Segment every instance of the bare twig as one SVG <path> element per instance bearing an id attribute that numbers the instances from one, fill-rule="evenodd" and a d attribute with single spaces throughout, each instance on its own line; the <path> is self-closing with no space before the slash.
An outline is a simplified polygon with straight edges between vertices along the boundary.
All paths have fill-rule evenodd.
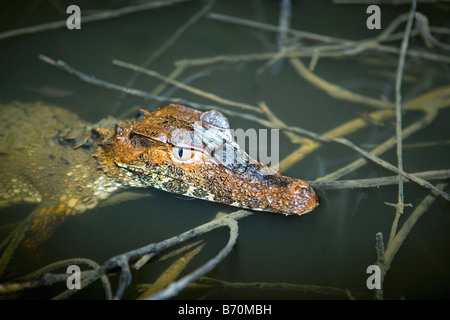
<path id="1" fill-rule="evenodd" d="M 279 25 L 280 29 L 277 40 L 279 49 L 280 49 L 286 46 L 286 44 L 288 32 L 290 28 L 291 12 L 291 0 L 282 0 L 280 4 L 280 12 Z"/>
<path id="2" fill-rule="evenodd" d="M 84 258 L 74 258 L 59 261 L 46 266 L 18 279 L 13 283 L 0 284 L 0 294 L 8 294 L 22 291 L 27 289 L 45 286 L 49 286 L 62 281 L 66 281 L 70 275 L 66 273 L 58 274 L 50 273 L 56 270 L 72 265 L 86 264 L 94 270 L 84 271 L 80 274 L 82 279 L 86 277 L 100 267 L 95 261 Z M 103 274 L 100 278 L 102 282 L 105 292 L 105 296 L 108 300 L 112 299 L 112 293 L 110 284 L 107 276 Z M 69 290 L 67 293 L 73 294 L 77 290 Z M 65 298 L 69 296 L 68 294 L 61 296 Z"/>
<path id="3" fill-rule="evenodd" d="M 257 74 L 260 75 L 271 66 L 277 64 L 281 65 L 283 63 L 283 59 L 285 55 L 285 53 L 288 49 L 287 45 L 288 37 L 288 33 L 290 28 L 291 16 L 291 0 L 282 0 L 280 3 L 279 28 L 277 39 L 277 43 L 279 52 L 274 58 L 265 63 L 262 67 L 257 70 Z"/>
<path id="4" fill-rule="evenodd" d="M 304 78 L 311 82 L 325 91 L 332 97 L 340 99 L 351 100 L 355 102 L 364 104 L 369 106 L 381 108 L 392 108 L 395 106 L 391 102 L 364 96 L 350 91 L 325 81 L 311 72 L 308 68 L 304 66 L 300 59 L 296 58 L 290 58 L 289 61 L 296 71 Z"/>
<path id="5" fill-rule="evenodd" d="M 121 269 L 121 271 L 119 279 L 119 285 L 114 298 L 116 300 L 120 300 L 122 297 L 124 293 L 126 288 L 130 285 L 132 277 L 131 272 L 127 258 L 124 256 L 121 256 L 117 257 L 117 264 Z"/>
<path id="6" fill-rule="evenodd" d="M 234 242 L 237 236 L 237 232 L 234 234 L 235 227 L 231 227 L 236 221 L 253 214 L 253 212 L 242 210 L 240 210 L 220 218 L 209 222 L 176 236 L 155 244 L 150 244 L 144 247 L 134 250 L 128 252 L 112 258 L 107 261 L 98 269 L 81 282 L 82 287 L 83 287 L 93 282 L 101 276 L 105 274 L 110 270 L 119 266 L 119 261 L 130 261 L 141 257 L 147 254 L 155 255 L 163 250 L 201 235 L 223 226 L 228 226 L 231 230 L 229 243 Z M 204 274 L 203 271 L 213 267 L 224 257 L 226 256 L 231 249 L 232 245 L 228 246 L 228 244 L 219 254 L 196 273 L 189 275 L 189 278 L 182 278 L 183 281 L 176 286 L 175 290 L 184 286 L 188 283 L 187 280 L 194 279 Z M 171 294 L 168 291 L 161 295 Z"/>
<path id="7" fill-rule="evenodd" d="M 139 300 L 146 299 L 151 296 L 165 288 L 173 282 L 185 268 L 190 262 L 204 247 L 204 243 L 198 245 L 199 241 L 198 240 L 197 245 L 194 249 L 190 250 L 184 255 L 178 259 L 167 268 L 158 278 L 154 283 L 150 284 L 140 284 L 137 289 L 137 291 L 144 291 L 137 299 Z M 192 245 L 188 245 L 184 247 L 190 246 L 192 249 Z"/>
<path id="8" fill-rule="evenodd" d="M 284 171 L 309 154 L 322 145 L 320 142 L 309 139 L 309 142 L 304 142 L 302 146 L 295 150 L 285 158 L 281 161 L 279 167 L 281 171 Z M 349 135 L 363 128 L 367 127 L 368 122 L 361 118 L 362 117 L 357 117 L 328 131 L 324 134 L 325 136 L 336 137 L 341 137 Z M 394 113 L 393 110 L 387 109 L 376 111 L 369 114 L 369 118 L 377 121 L 381 121 L 392 117 Z"/>
<path id="9" fill-rule="evenodd" d="M 238 225 L 236 221 L 232 219 L 225 219 L 224 221 L 230 230 L 230 236 L 228 241 L 226 245 L 214 258 L 210 260 L 204 265 L 193 272 L 174 282 L 170 284 L 167 288 L 152 296 L 147 299 L 154 300 L 167 299 L 177 295 L 178 293 L 190 284 L 211 270 L 229 254 L 236 242 L 238 235 Z"/>
<path id="10" fill-rule="evenodd" d="M 142 63 L 142 67 L 146 68 L 154 61 L 170 48 L 181 36 L 187 30 L 201 18 L 211 9 L 215 2 L 215 0 L 210 0 L 201 10 L 191 17 L 165 41 L 163 45 L 156 50 Z M 132 87 L 137 79 L 140 73 L 135 73 L 128 81 L 126 85 L 128 87 Z M 121 102 L 121 100 L 125 97 L 123 92 L 115 107 L 112 111 L 114 112 L 119 106 Z"/>
<path id="11" fill-rule="evenodd" d="M 389 269 L 396 254 L 400 248 L 406 238 L 418 220 L 428 209 L 435 200 L 437 195 L 431 194 L 425 197 L 422 201 L 411 214 L 406 221 L 405 221 L 400 229 L 390 241 L 388 242 L 387 247 L 384 253 L 382 264 L 378 258 L 379 265 L 381 270 L 381 286 L 383 287 L 384 278 Z M 440 189 L 444 189 L 448 183 L 439 183 L 436 187 Z M 377 298 L 382 299 L 383 290 L 379 290 L 377 293 Z"/>
<path id="12" fill-rule="evenodd" d="M 94 267 L 94 270 L 86 272 L 81 280 L 81 287 L 84 288 L 91 284 L 99 278 L 102 280 L 107 298 L 111 300 L 112 296 L 110 286 L 106 275 L 111 270 L 117 268 L 121 268 L 121 274 L 119 280 L 119 287 L 115 295 L 115 299 L 120 299 L 131 281 L 131 272 L 129 266 L 129 262 L 149 254 L 153 256 L 164 250 L 221 227 L 226 226 L 230 229 L 230 238 L 225 248 L 221 250 L 217 256 L 212 259 L 202 267 L 184 277 L 158 294 L 150 298 L 155 299 L 159 299 L 171 296 L 216 266 L 221 260 L 227 256 L 235 243 L 238 235 L 237 228 L 237 220 L 250 216 L 254 213 L 244 210 L 240 210 L 209 222 L 178 235 L 158 243 L 153 243 L 141 248 L 124 253 L 109 259 L 101 266 L 88 259 L 71 259 L 58 262 L 45 267 L 23 278 L 26 281 L 0 285 L 0 293 L 6 294 L 21 291 L 26 289 L 43 285 L 50 285 L 60 281 L 66 281 L 68 274 L 54 276 L 52 275 L 44 275 L 49 271 L 60 268 L 69 264 L 86 263 Z M 64 299 L 75 293 L 77 290 L 67 290 L 53 298 L 56 299 Z"/>
<path id="13" fill-rule="evenodd" d="M 378 178 L 360 179 L 349 180 L 329 181 L 325 181 L 321 179 L 320 181 L 308 181 L 314 187 L 325 189 L 342 189 L 365 188 L 371 188 L 385 186 L 389 185 L 398 184 L 399 175 L 395 176 L 383 177 Z M 411 173 L 411 175 L 417 176 L 423 179 L 430 180 L 441 180 L 450 178 L 450 170 L 434 170 L 432 171 L 427 171 L 423 172 Z M 410 182 L 407 178 L 402 182 Z"/>
<path id="14" fill-rule="evenodd" d="M 260 282 L 232 282 L 206 277 L 202 277 L 194 283 L 190 284 L 188 288 L 193 289 L 227 289 L 236 290 L 240 292 L 244 290 L 273 290 L 277 292 L 290 291 L 303 292 L 340 298 L 342 299 L 347 298 L 351 299 L 351 296 L 361 299 L 369 299 L 370 295 L 359 292 L 353 292 L 349 294 L 349 290 L 335 287 L 329 287 L 316 285 L 292 283 L 280 282 L 282 283 Z"/>
<path id="15" fill-rule="evenodd" d="M 395 106 L 396 116 L 396 136 L 397 166 L 400 172 L 403 170 L 402 140 L 402 101 L 401 88 L 402 78 L 405 62 L 405 58 L 408 46 L 410 33 L 414 19 L 414 16 L 416 8 L 416 0 L 413 0 L 412 3 L 409 16 L 405 30 L 403 40 L 401 46 L 401 51 L 399 56 L 395 87 L 395 92 L 396 102 Z M 390 239 L 394 237 L 400 216 L 404 211 L 404 199 L 403 176 L 399 175 L 398 184 L 398 201 L 396 205 L 396 215 L 391 230 Z"/>
<path id="16" fill-rule="evenodd" d="M 116 10 L 109 11 L 82 17 L 83 23 L 97 21 L 119 17 L 128 14 L 161 7 L 173 5 L 182 2 L 189 1 L 187 0 L 164 0 L 162 1 L 151 2 L 140 4 L 141 5 L 130 6 Z M 7 31 L 0 34 L 0 40 L 17 36 L 26 34 L 30 34 L 34 33 L 62 28 L 66 27 L 67 20 L 61 20 L 63 21 L 52 22 L 39 25 L 35 26 L 28 27 Z"/>
<path id="17" fill-rule="evenodd" d="M 218 21 L 236 24 L 248 27 L 256 28 L 262 30 L 273 32 L 285 32 L 297 37 L 307 39 L 328 43 L 340 42 L 350 44 L 354 44 L 354 42 L 346 39 L 317 34 L 315 33 L 309 32 L 290 29 L 288 30 L 283 30 L 283 27 L 279 26 L 271 25 L 250 20 L 244 19 L 222 14 L 214 13 L 210 13 L 205 16 Z"/>
<path id="18" fill-rule="evenodd" d="M 239 102 L 229 100 L 229 99 L 222 98 L 214 94 L 210 93 L 204 91 L 182 83 L 164 76 L 160 74 L 155 71 L 147 69 L 128 63 L 117 60 L 113 60 L 113 64 L 130 69 L 141 72 L 147 75 L 154 77 L 171 84 L 175 85 L 180 88 L 190 92 L 209 99 L 214 101 L 228 105 L 245 109 L 250 110 L 261 113 L 261 110 L 257 107 L 247 104 Z"/>
<path id="19" fill-rule="evenodd" d="M 103 80 L 98 79 L 94 76 L 86 74 L 77 70 L 61 60 L 55 60 L 44 55 L 40 53 L 39 59 L 62 70 L 74 75 L 83 81 L 107 89 L 115 90 L 120 92 L 124 92 L 128 94 L 146 99 L 153 99 L 158 101 L 162 101 L 166 102 L 170 100 L 171 102 L 176 103 L 188 105 L 201 109 L 209 109 L 213 108 L 219 111 L 223 111 L 225 113 L 238 115 L 240 113 L 233 113 L 233 111 L 228 111 L 227 109 L 217 106 L 209 105 L 198 103 L 184 99 L 180 98 L 171 98 L 157 95 L 149 93 L 145 91 L 130 88 L 111 83 Z M 167 77 L 169 84 L 170 82 L 179 83 L 168 78 Z"/>
<path id="20" fill-rule="evenodd" d="M 375 49 L 382 52 L 395 54 L 399 54 L 399 49 L 393 46 L 382 45 L 380 42 L 385 41 L 389 41 L 398 39 L 399 35 L 388 35 L 387 33 L 381 33 L 379 37 L 357 41 L 346 39 L 326 36 L 314 33 L 290 29 L 289 33 L 300 38 L 327 43 L 333 43 L 333 45 L 329 48 L 320 48 L 321 56 L 334 55 L 353 55 L 369 49 Z M 250 27 L 272 32 L 280 32 L 280 27 L 253 21 L 215 13 L 209 13 L 207 17 L 216 20 Z M 419 57 L 430 60 L 437 61 L 450 62 L 450 58 L 445 56 L 416 50 L 409 50 L 407 53 L 408 56 Z M 317 46 L 310 48 L 302 48 L 302 50 L 311 50 L 308 56 L 312 56 L 316 54 Z M 391 23 L 397 25 L 402 22 L 403 17 L 401 16 Z M 396 28 L 388 26 L 386 29 L 391 32 Z M 217 62 L 223 58 L 227 59 L 229 58 L 223 57 L 211 61 Z M 337 52 L 326 52 L 328 49 L 337 50 Z M 265 58 L 272 58 L 274 54 L 272 54 Z M 188 62 L 185 59 L 184 63 Z M 197 64 L 200 62 L 197 59 Z"/>
<path id="21" fill-rule="evenodd" d="M 83 81 L 92 84 L 108 89 L 116 90 L 137 96 L 147 99 L 154 98 L 156 99 L 157 97 L 147 92 L 141 90 L 133 89 L 122 86 L 98 79 L 94 76 L 85 74 L 77 70 L 70 66 L 62 60 L 54 60 L 40 53 L 39 59 L 67 72 L 74 75 Z"/>

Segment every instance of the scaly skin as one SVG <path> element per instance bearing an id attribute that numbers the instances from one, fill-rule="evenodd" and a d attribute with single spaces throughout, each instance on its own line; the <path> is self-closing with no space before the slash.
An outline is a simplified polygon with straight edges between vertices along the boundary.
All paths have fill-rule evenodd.
<path id="1" fill-rule="evenodd" d="M 126 174 L 126 179 L 121 183 L 128 184 L 132 181 L 138 186 L 149 186 L 175 193 L 249 209 L 290 214 L 303 214 L 312 210 L 318 205 L 317 196 L 312 188 L 304 181 L 284 176 L 267 166 L 252 159 L 236 144 L 231 136 L 228 120 L 217 111 L 202 112 L 179 105 L 172 104 L 154 112 L 142 111 L 141 120 L 122 126 L 117 126 L 114 133 L 103 131 L 103 136 L 108 136 L 107 143 L 100 145 L 97 155 L 109 175 L 119 177 L 124 175 L 116 173 L 120 169 Z M 227 162 L 219 154 L 224 145 L 227 153 L 233 154 L 232 160 Z M 176 156 L 179 151 L 192 153 L 186 160 L 178 160 Z"/>
<path id="2" fill-rule="evenodd" d="M 0 275 L 17 246 L 24 237 L 24 246 L 34 247 L 49 237 L 56 224 L 63 221 L 67 216 L 80 213 L 92 208 L 121 187 L 153 187 L 175 193 L 249 209 L 290 214 L 303 214 L 312 210 L 318 205 L 318 199 L 313 189 L 304 181 L 287 177 L 252 159 L 236 144 L 231 136 L 228 120 L 218 111 L 204 112 L 172 104 L 153 112 L 143 111 L 138 121 L 126 121 L 115 124 L 106 118 L 93 128 L 67 110 L 38 103 L 15 103 L 0 106 L 0 207 L 25 202 L 36 204 L 36 208 L 15 231 L 0 261 Z"/>

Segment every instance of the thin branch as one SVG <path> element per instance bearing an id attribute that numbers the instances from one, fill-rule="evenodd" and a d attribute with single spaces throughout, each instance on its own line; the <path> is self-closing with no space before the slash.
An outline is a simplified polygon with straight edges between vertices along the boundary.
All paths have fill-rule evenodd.
<path id="1" fill-rule="evenodd" d="M 110 270 L 119 266 L 118 261 L 126 258 L 126 261 L 137 259 L 147 254 L 154 255 L 166 249 L 189 240 L 193 238 L 209 232 L 220 227 L 227 226 L 229 227 L 231 220 L 235 221 L 244 218 L 253 214 L 253 212 L 244 210 L 240 210 L 221 218 L 213 220 L 200 226 L 187 231 L 181 234 L 160 242 L 158 243 L 153 243 L 138 249 L 133 250 L 112 258 L 107 261 L 98 269 L 81 282 L 81 286 L 84 287 L 97 280 L 101 276 L 105 274 Z M 227 254 L 229 249 L 226 248 L 225 253 L 219 255 L 221 258 L 223 254 Z"/>
<path id="2" fill-rule="evenodd" d="M 384 253 L 383 257 L 383 261 L 380 265 L 381 271 L 381 286 L 383 287 L 384 278 L 389 269 L 396 254 L 402 245 L 404 241 L 418 220 L 429 208 L 436 199 L 436 194 L 428 194 L 422 201 L 411 214 L 396 234 L 393 239 L 389 241 Z M 447 183 L 439 183 L 436 187 L 440 189 L 444 189 L 447 185 Z M 382 299 L 382 295 L 383 291 L 380 290 L 377 294 L 377 299 Z"/>
<path id="3" fill-rule="evenodd" d="M 393 239 L 388 245 L 385 252 L 385 273 L 389 269 L 395 255 L 412 229 L 415 224 L 418 220 L 428 209 L 431 205 L 436 199 L 436 194 L 431 194 L 426 196 L 420 204 L 416 208 L 404 223 Z M 447 185 L 447 183 L 440 183 L 436 185 L 440 190 L 444 189 Z"/>
<path id="4" fill-rule="evenodd" d="M 347 189 L 368 188 L 372 188 L 398 184 L 399 178 L 398 174 L 397 176 L 392 176 L 376 178 L 362 179 L 346 180 L 332 181 L 334 180 L 326 181 L 322 180 L 318 181 L 308 181 L 312 186 L 323 189 Z M 419 177 L 423 179 L 430 180 L 441 180 L 450 178 L 450 170 L 435 170 L 431 171 L 428 171 L 413 173 L 411 175 Z M 409 179 L 404 179 L 404 182 L 409 182 Z"/>
<path id="5" fill-rule="evenodd" d="M 177 294 L 191 283 L 193 282 L 210 271 L 230 253 L 237 240 L 238 234 L 238 225 L 236 221 L 228 218 L 224 220 L 225 224 L 230 228 L 230 234 L 229 239 L 226 245 L 214 258 L 210 260 L 204 265 L 193 272 L 174 282 L 169 285 L 168 287 L 154 295 L 149 297 L 148 300 L 156 300 L 167 299 L 176 296 Z"/>
<path id="6" fill-rule="evenodd" d="M 280 9 L 279 26 L 280 30 L 279 30 L 277 42 L 278 42 L 278 47 L 280 50 L 285 47 L 286 47 L 287 38 L 289 29 L 290 29 L 291 16 L 291 6 L 292 8 L 291 0 L 282 0 L 280 4 Z"/>
<path id="7" fill-rule="evenodd" d="M 121 269 L 121 271 L 119 279 L 119 285 L 115 295 L 114 300 L 120 300 L 122 297 L 124 293 L 126 288 L 130 285 L 132 277 L 130 267 L 127 258 L 124 256 L 121 256 L 117 257 L 117 264 Z"/>
<path id="8" fill-rule="evenodd" d="M 85 264 L 95 270 L 101 267 L 94 261 L 84 258 L 74 258 L 63 260 L 53 263 L 17 279 L 15 283 L 10 283 L 0 284 L 0 294 L 9 294 L 22 291 L 27 289 L 52 285 L 58 282 L 66 281 L 70 275 L 66 273 L 60 274 L 52 274 L 53 271 L 59 269 L 64 268 L 70 265 L 74 265 Z M 108 300 L 112 299 L 112 290 L 107 276 L 103 274 L 100 278 L 105 292 L 105 296 Z M 81 279 L 85 278 L 93 272 L 93 270 L 81 272 Z M 76 293 L 76 290 L 67 290 L 71 294 Z M 63 298 L 67 298 L 70 294 L 66 294 Z M 60 297 L 58 296 L 54 298 Z"/>
<path id="9" fill-rule="evenodd" d="M 277 63 L 280 65 L 282 64 L 285 53 L 288 49 L 287 43 L 288 37 L 288 33 L 290 28 L 291 16 L 291 6 L 292 8 L 291 0 L 282 0 L 280 3 L 279 28 L 279 31 L 277 37 L 277 42 L 279 54 L 272 59 L 266 62 L 262 67 L 257 70 L 256 74 L 258 75 L 262 74 L 266 70 L 273 65 Z"/>
<path id="10" fill-rule="evenodd" d="M 154 61 L 158 58 L 172 46 L 181 36 L 185 32 L 211 9 L 215 2 L 215 0 L 210 0 L 201 10 L 191 17 L 165 41 L 163 45 L 156 50 L 142 63 L 142 67 L 146 68 Z M 140 73 L 134 73 L 132 77 L 128 81 L 126 85 L 128 87 L 132 87 L 137 79 Z M 123 92 L 116 104 L 115 109 L 119 107 L 121 101 L 124 97 Z"/>
<path id="11" fill-rule="evenodd" d="M 274 290 L 275 292 L 286 291 L 302 292 L 341 298 L 347 298 L 351 299 L 351 295 L 361 299 L 369 299 L 370 297 L 368 294 L 359 292 L 353 292 L 349 295 L 349 290 L 335 287 L 329 287 L 316 285 L 292 283 L 281 282 L 277 283 L 267 282 L 232 282 L 206 277 L 202 277 L 196 282 L 189 285 L 188 289 L 200 289 L 198 290 L 207 289 L 221 289 L 219 290 L 227 289 L 239 291 L 241 293 L 245 290 Z"/>
<path id="12" fill-rule="evenodd" d="M 367 159 L 361 158 L 331 173 L 317 179 L 317 181 L 337 180 L 341 177 L 346 175 L 361 167 L 367 163 Z M 404 139 L 405 139 L 414 133 L 425 127 L 435 119 L 438 113 L 436 109 L 428 111 L 423 118 L 412 124 L 403 130 L 402 135 Z M 395 145 L 396 139 L 393 137 L 388 139 L 375 148 L 370 153 L 374 155 L 379 156 L 388 150 Z"/>
<path id="13" fill-rule="evenodd" d="M 396 77 L 395 90 L 396 131 L 397 159 L 397 166 L 399 171 L 403 171 L 402 137 L 402 102 L 401 87 L 407 49 L 408 49 L 408 45 L 416 8 L 416 0 L 413 0 L 411 6 L 410 12 L 401 46 Z M 398 192 L 398 202 L 396 206 L 396 215 L 391 232 L 390 237 L 391 239 L 395 235 L 397 222 L 404 210 L 404 199 L 403 180 L 403 176 L 399 175 Z"/>
<path id="14" fill-rule="evenodd" d="M 173 5 L 181 2 L 190 1 L 188 0 L 166 0 L 162 1 L 150 2 L 134 6 L 130 6 L 116 10 L 114 10 L 86 16 L 82 16 L 82 20 L 83 24 L 85 23 L 120 17 L 124 15 L 136 12 Z M 7 31 L 0 34 L 0 40 L 22 35 L 27 34 L 31 34 L 39 32 L 52 30 L 67 27 L 67 20 L 63 20 L 61 21 L 51 22 L 49 23 Z"/>
<path id="15" fill-rule="evenodd" d="M 289 61 L 296 71 L 304 78 L 322 89 L 326 92 L 331 96 L 335 98 L 349 100 L 369 106 L 381 108 L 393 108 L 394 104 L 388 101 L 373 98 L 365 96 L 352 92 L 351 91 L 325 81 L 313 73 L 297 58 L 290 58 Z"/>
<path id="16" fill-rule="evenodd" d="M 331 55 L 353 55 L 369 49 L 375 49 L 382 52 L 395 54 L 399 54 L 399 48 L 392 46 L 383 45 L 379 42 L 396 40 L 398 35 L 382 33 L 377 37 L 370 39 L 366 39 L 359 41 L 321 35 L 314 33 L 290 29 L 289 33 L 299 38 L 328 43 L 333 43 L 333 50 L 338 50 L 338 52 L 332 52 Z M 226 22 L 272 32 L 280 32 L 281 27 L 226 15 L 214 13 L 209 13 L 206 17 L 219 21 Z M 450 62 L 450 58 L 446 56 L 415 50 L 409 50 L 407 53 L 408 56 L 418 57 L 434 61 Z M 302 48 L 302 51 L 310 49 L 309 56 L 316 55 L 317 47 L 311 48 Z M 404 16 L 399 16 L 390 24 L 398 25 L 402 20 Z M 211 60 L 207 63 L 217 62 L 223 58 L 227 59 L 225 56 L 219 59 Z M 388 26 L 386 29 L 391 33 L 396 28 Z M 195 63 L 194 60 L 183 60 L 183 63 Z M 321 56 L 327 56 L 326 52 L 322 55 L 325 48 L 321 48 Z M 275 54 L 272 54 L 265 58 L 271 59 Z M 195 62 L 198 64 L 199 60 Z"/>
<path id="17" fill-rule="evenodd" d="M 213 13 L 208 13 L 206 17 L 214 20 L 224 22 L 255 28 L 262 30 L 279 33 L 280 32 L 287 32 L 291 35 L 300 38 L 313 40 L 327 43 L 331 43 L 340 42 L 346 44 L 353 45 L 354 41 L 349 40 L 341 38 L 327 36 L 305 31 L 296 30 L 290 29 L 285 31 L 282 27 L 274 25 L 267 24 L 246 19 L 239 18 L 223 14 Z"/>
<path id="18" fill-rule="evenodd" d="M 98 79 L 92 75 L 88 75 L 77 70 L 61 60 L 55 60 L 44 55 L 40 54 L 38 58 L 45 62 L 50 64 L 58 68 L 76 76 L 81 80 L 86 82 L 106 89 L 110 89 L 119 91 L 136 96 L 147 99 L 153 98 L 157 100 L 157 96 L 141 90 L 133 89 L 115 84 L 102 80 Z"/>
<path id="19" fill-rule="evenodd" d="M 195 108 L 206 110 L 212 108 L 225 113 L 238 115 L 239 113 L 227 110 L 218 106 L 214 106 L 210 104 L 206 105 L 207 104 L 198 103 L 184 99 L 180 98 L 173 98 L 152 94 L 145 91 L 130 88 L 118 85 L 113 83 L 98 79 L 95 76 L 86 74 L 77 70 L 61 60 L 55 60 L 44 55 L 40 53 L 39 59 L 68 73 L 76 76 L 82 81 L 107 89 L 113 90 L 126 93 L 135 96 L 150 100 L 151 99 L 164 102 L 170 101 L 173 103 L 177 103 L 191 106 Z"/>
<path id="20" fill-rule="evenodd" d="M 287 156 L 280 162 L 279 167 L 280 171 L 284 171 L 309 154 L 318 148 L 322 145 L 320 142 L 307 139 L 308 141 L 303 141 L 307 138 L 303 138 L 302 145 L 297 149 L 292 152 Z M 368 126 L 369 122 L 364 119 L 360 117 L 357 117 L 328 131 L 324 135 L 332 137 L 341 137 L 349 135 L 359 130 Z M 369 114 L 368 117 L 376 121 L 381 121 L 389 118 L 393 116 L 394 114 L 393 110 L 387 109 L 376 111 Z"/>
<path id="21" fill-rule="evenodd" d="M 187 91 L 214 101 L 231 106 L 238 107 L 245 109 L 250 110 L 261 113 L 261 110 L 257 107 L 247 104 L 239 102 L 229 100 L 229 99 L 222 98 L 216 95 L 193 87 L 182 83 L 164 76 L 155 71 L 143 68 L 136 65 L 124 62 L 117 60 L 113 60 L 113 64 L 126 68 L 144 73 L 145 74 L 159 79 L 168 83 L 175 85 L 180 88 Z"/>

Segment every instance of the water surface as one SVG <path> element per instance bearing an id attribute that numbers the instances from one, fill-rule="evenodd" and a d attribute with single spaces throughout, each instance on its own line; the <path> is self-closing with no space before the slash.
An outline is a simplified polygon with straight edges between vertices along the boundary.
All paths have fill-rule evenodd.
<path id="1" fill-rule="evenodd" d="M 375 233 L 382 232 L 388 238 L 396 210 L 384 203 L 395 203 L 399 195 L 396 185 L 369 189 L 319 190 L 321 205 L 311 213 L 301 217 L 259 213 L 239 221 L 239 239 L 231 254 L 206 276 L 231 283 L 272 283 L 274 288 L 232 289 L 187 289 L 178 298 L 326 299 L 347 297 L 330 294 L 328 288 L 347 289 L 357 297 L 372 298 L 373 292 L 366 287 L 367 267 L 376 262 Z M 42 101 L 68 109 L 92 123 L 110 114 L 118 117 L 131 108 L 156 108 L 170 102 L 147 101 L 85 83 L 39 60 L 39 54 L 62 60 L 83 72 L 116 84 L 127 85 L 134 72 L 113 65 L 112 60 L 117 59 L 140 65 L 165 44 L 182 25 L 205 6 L 204 1 L 190 1 L 173 6 L 131 14 L 119 18 L 83 24 L 81 30 L 60 29 L 7 39 L 0 42 L 0 103 L 7 103 L 13 100 Z M 40 249 L 41 259 L 34 262 L 25 250 L 19 249 L 2 281 L 32 271 L 54 261 L 75 257 L 86 257 L 101 263 L 114 255 L 174 236 L 211 220 L 218 211 L 232 213 L 236 208 L 199 200 L 186 200 L 158 190 L 141 190 L 150 193 L 152 197 L 103 208 L 94 208 L 91 212 L 68 219 Z M 213 64 L 186 69 L 177 79 L 227 99 L 253 105 L 263 101 L 286 124 L 322 133 L 376 109 L 356 103 L 333 98 L 300 77 L 286 59 L 258 73 L 268 60 Z M 448 201 L 438 197 L 415 226 L 398 252 L 384 281 L 384 293 L 386 298 L 429 299 L 450 297 L 450 213 Z M 170 75 L 177 60 L 254 53 L 277 51 L 277 34 L 202 17 L 187 30 L 147 67 L 164 75 Z M 326 80 L 349 90 L 376 98 L 385 97 L 394 102 L 395 73 L 398 55 L 368 51 L 355 57 L 320 58 L 314 71 Z M 326 1 L 293 1 L 291 28 L 344 39 L 359 40 L 376 36 L 380 31 L 366 29 L 366 6 L 350 5 L 333 5 Z M 329 142 L 283 172 L 287 175 L 312 181 L 338 169 L 359 157 L 357 152 Z M 405 100 L 449 83 L 449 64 L 408 57 L 405 73 L 410 81 L 404 81 L 402 89 Z M 244 1 L 218 0 L 210 11 L 274 25 L 278 24 L 279 2 L 266 0 Z M 407 173 L 448 168 L 450 154 L 448 144 L 438 144 L 433 146 L 404 148 L 404 167 Z M 2 31 L 66 18 L 66 14 L 49 4 L 41 4 L 29 12 L 7 0 L 3 5 L 10 18 L 1 25 Z M 395 134 L 395 120 L 390 118 L 380 123 L 373 123 L 346 138 L 363 147 L 378 144 Z M 428 126 L 404 141 L 405 145 L 421 142 L 449 141 L 448 121 L 450 112 L 447 108 Z M 218 230 L 204 237 L 206 246 L 185 271 L 192 271 L 215 255 L 227 241 L 226 230 Z M 152 283 L 174 260 L 151 264 L 135 275 L 125 298 L 136 298 L 135 284 Z M 409 182 L 405 187 L 405 202 L 413 204 L 400 220 L 400 225 L 430 191 Z M 433 26 L 449 26 L 449 16 L 439 14 L 441 10 L 450 10 L 447 4 L 419 6 L 418 10 L 428 15 Z M 354 179 L 392 175 L 388 170 L 370 163 L 342 179 Z M 170 86 L 164 91 L 173 97 L 239 110 Z M 1 209 L 0 223 L 8 223 L 18 216 L 23 217 L 33 208 L 29 204 Z M 409 6 L 381 6 L 383 29 L 398 15 L 409 11 Z M 139 74 L 132 87 L 152 92 L 162 81 Z M 80 1 L 81 11 L 114 9 L 117 3 Z M 299 147 L 280 133 L 280 160 Z M 236 117 L 229 117 L 232 128 L 264 128 L 259 124 Z M 280 283 L 321 286 L 325 290 L 319 294 L 310 290 L 283 289 Z M 103 298 L 100 285 L 76 294 L 74 298 Z M 404 127 L 420 119 L 423 113 L 404 112 Z M 383 155 L 383 159 L 396 165 L 395 147 Z M 409 44 L 418 51 L 426 49 L 418 36 Z M 36 290 L 25 298 L 48 297 L 50 292 Z M 443 56 L 447 53 L 436 48 L 427 50 Z M 300 39 L 298 43 L 307 47 L 314 43 Z M 69 3 L 60 0 L 63 9 Z"/>

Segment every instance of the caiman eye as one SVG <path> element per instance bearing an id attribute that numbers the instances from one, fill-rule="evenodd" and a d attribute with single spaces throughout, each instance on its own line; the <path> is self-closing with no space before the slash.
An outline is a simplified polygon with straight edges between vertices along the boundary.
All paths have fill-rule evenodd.
<path id="1" fill-rule="evenodd" d="M 175 163 L 182 164 L 189 164 L 194 163 L 201 162 L 203 158 L 203 153 L 199 151 L 195 151 L 188 148 L 183 148 L 174 146 L 171 151 L 170 155 L 172 159 Z"/>
<path id="2" fill-rule="evenodd" d="M 176 159 L 182 161 L 186 161 L 192 158 L 193 154 L 194 153 L 190 150 L 185 148 L 173 147 L 172 149 L 172 153 Z"/>

